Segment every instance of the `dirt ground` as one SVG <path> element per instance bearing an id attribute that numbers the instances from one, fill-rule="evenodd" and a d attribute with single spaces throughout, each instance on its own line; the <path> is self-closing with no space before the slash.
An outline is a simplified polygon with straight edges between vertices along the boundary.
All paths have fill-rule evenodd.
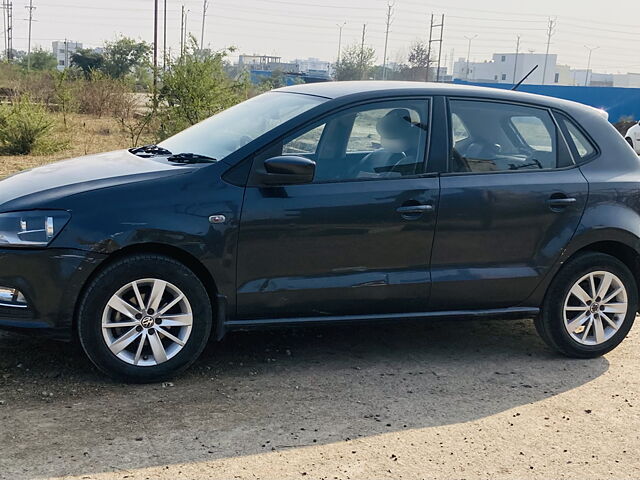
<path id="1" fill-rule="evenodd" d="M 232 334 L 219 344 L 212 343 L 192 369 L 170 383 L 141 386 L 116 384 L 95 372 L 77 346 L 10 334 L 0 333 L 0 478 L 155 479 L 453 479 L 555 479 L 640 478 L 640 340 L 637 327 L 621 347 L 600 360 L 571 360 L 553 354 L 536 336 L 531 320 L 514 322 L 450 321 L 286 330 Z"/>

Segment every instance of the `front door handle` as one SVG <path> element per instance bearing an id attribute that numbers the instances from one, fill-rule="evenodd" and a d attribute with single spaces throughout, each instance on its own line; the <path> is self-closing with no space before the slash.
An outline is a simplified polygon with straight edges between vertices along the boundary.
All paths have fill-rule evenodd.
<path id="1" fill-rule="evenodd" d="M 435 211 L 433 205 L 426 205 L 411 205 L 399 207 L 396 211 L 404 217 L 407 218 L 416 217 L 426 213 Z"/>
<path id="2" fill-rule="evenodd" d="M 552 197 L 547 202 L 550 207 L 555 208 L 561 208 L 566 207 L 573 204 L 577 202 L 577 199 L 572 197 L 560 197 L 556 198 Z"/>

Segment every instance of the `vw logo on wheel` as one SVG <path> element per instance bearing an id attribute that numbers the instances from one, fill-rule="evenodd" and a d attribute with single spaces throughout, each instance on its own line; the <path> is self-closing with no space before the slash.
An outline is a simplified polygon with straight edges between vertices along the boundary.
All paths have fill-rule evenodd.
<path id="1" fill-rule="evenodd" d="M 149 316 L 146 316 L 142 318 L 141 322 L 140 322 L 142 327 L 147 328 L 151 328 L 155 323 L 155 321 L 153 317 Z"/>

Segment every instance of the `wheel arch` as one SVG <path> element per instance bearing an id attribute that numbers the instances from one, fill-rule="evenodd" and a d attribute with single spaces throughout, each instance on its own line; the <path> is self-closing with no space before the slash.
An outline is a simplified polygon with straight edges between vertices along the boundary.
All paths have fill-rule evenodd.
<path id="1" fill-rule="evenodd" d="M 77 335 L 77 321 L 79 308 L 87 288 L 96 276 L 100 274 L 107 267 L 119 259 L 138 254 L 153 254 L 165 256 L 183 264 L 193 272 L 203 284 L 208 294 L 211 305 L 212 311 L 215 312 L 219 309 L 217 305 L 219 296 L 217 285 L 212 275 L 202 263 L 194 256 L 188 252 L 180 248 L 166 244 L 154 243 L 141 243 L 127 246 L 113 252 L 96 268 L 85 282 L 75 302 L 73 320 L 72 326 L 74 335 Z M 214 331 L 216 327 L 214 321 Z"/>
<path id="2" fill-rule="evenodd" d="M 621 241 L 613 240 L 602 240 L 587 245 L 575 251 L 563 264 L 567 264 L 579 255 L 589 252 L 603 253 L 611 256 L 617 259 L 626 265 L 634 276 L 639 295 L 640 295 L 640 253 L 629 245 Z M 557 275 L 557 271 L 554 276 Z"/>

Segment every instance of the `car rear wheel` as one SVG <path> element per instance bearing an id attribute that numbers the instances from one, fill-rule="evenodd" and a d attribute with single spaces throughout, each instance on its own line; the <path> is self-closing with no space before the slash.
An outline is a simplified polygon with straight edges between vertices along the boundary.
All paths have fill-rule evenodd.
<path id="1" fill-rule="evenodd" d="M 607 353 L 621 343 L 632 327 L 638 307 L 638 291 L 634 276 L 622 262 L 611 256 L 600 253 L 587 253 L 575 258 L 565 265 L 550 285 L 541 314 L 536 321 L 536 328 L 542 337 L 551 347 L 568 356 L 580 358 L 593 358 Z"/>
<path id="2" fill-rule="evenodd" d="M 157 255 L 135 255 L 117 261 L 105 269 L 90 283 L 81 302 L 78 315 L 78 332 L 83 349 L 95 365 L 103 372 L 119 380 L 140 383 L 161 381 L 183 371 L 195 361 L 203 350 L 210 335 L 212 324 L 211 302 L 205 288 L 195 274 L 184 265 L 170 258 Z"/>

